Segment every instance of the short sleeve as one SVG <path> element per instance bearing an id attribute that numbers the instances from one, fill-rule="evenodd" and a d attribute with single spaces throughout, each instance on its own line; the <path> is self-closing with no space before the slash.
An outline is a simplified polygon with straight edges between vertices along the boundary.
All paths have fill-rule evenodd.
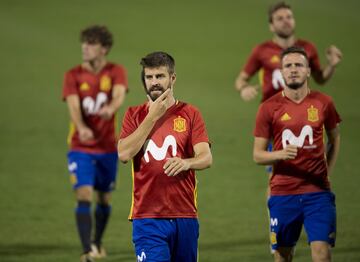
<path id="1" fill-rule="evenodd" d="M 309 65 L 313 73 L 314 72 L 321 72 L 321 66 L 319 57 L 318 52 L 315 46 L 314 45 L 309 43 L 309 49 L 308 53 L 309 59 Z"/>
<path id="2" fill-rule="evenodd" d="M 130 111 L 133 111 L 129 108 L 126 112 L 123 119 L 120 135 L 120 139 L 122 139 L 130 135 L 135 131 L 137 127 L 132 112 Z"/>
<path id="3" fill-rule="evenodd" d="M 258 58 L 259 48 L 257 45 L 252 51 L 243 69 L 249 76 L 253 76 L 261 67 L 261 63 L 259 59 Z"/>
<path id="4" fill-rule="evenodd" d="M 124 67 L 118 65 L 114 67 L 113 72 L 114 80 L 114 85 L 119 84 L 125 86 L 126 90 L 128 90 L 128 84 L 127 73 Z"/>
<path id="5" fill-rule="evenodd" d="M 253 133 L 254 137 L 260 137 L 269 139 L 272 137 L 271 120 L 270 110 L 267 107 L 265 103 L 261 104 L 258 110 L 256 117 L 255 127 Z"/>
<path id="6" fill-rule="evenodd" d="M 202 117 L 200 112 L 198 110 L 194 110 L 194 117 L 192 121 L 191 138 L 191 142 L 193 146 L 201 142 L 205 142 L 210 143 L 209 140 L 205 125 L 205 123 Z"/>
<path id="7" fill-rule="evenodd" d="M 335 128 L 341 121 L 341 119 L 336 109 L 333 101 L 331 100 L 330 100 L 326 108 L 324 124 L 326 130 L 331 130 Z"/>
<path id="8" fill-rule="evenodd" d="M 63 86 L 62 99 L 65 100 L 67 96 L 74 94 L 78 94 L 78 92 L 76 80 L 74 76 L 70 71 L 65 74 L 64 79 Z"/>

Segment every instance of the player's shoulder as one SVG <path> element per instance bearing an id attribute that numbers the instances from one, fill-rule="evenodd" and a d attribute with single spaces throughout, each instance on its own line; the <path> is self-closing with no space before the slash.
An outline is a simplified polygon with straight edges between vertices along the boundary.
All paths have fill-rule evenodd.
<path id="1" fill-rule="evenodd" d="M 139 114 L 148 110 L 148 104 L 149 103 L 145 102 L 142 104 L 133 106 L 129 106 L 126 111 L 126 113 L 131 115 L 132 116 L 138 115 Z"/>
<path id="2" fill-rule="evenodd" d="M 79 65 L 77 65 L 71 68 L 64 73 L 66 74 L 77 74 L 81 72 L 82 71 L 82 67 L 79 63 Z"/>
<path id="3" fill-rule="evenodd" d="M 310 97 L 314 99 L 320 100 L 325 103 L 329 103 L 333 101 L 332 97 L 326 94 L 316 90 L 312 90 L 310 93 Z"/>
<path id="4" fill-rule="evenodd" d="M 265 41 L 264 41 L 258 44 L 254 47 L 254 50 L 261 50 L 269 48 L 273 48 L 277 46 L 276 45 L 272 40 L 267 40 Z"/>
<path id="5" fill-rule="evenodd" d="M 176 101 L 176 107 L 179 111 L 180 110 L 191 113 L 196 113 L 201 111 L 194 105 L 186 102 L 180 101 Z"/>
<path id="6" fill-rule="evenodd" d="M 280 103 L 284 98 L 284 94 L 282 90 L 281 92 L 279 92 L 269 98 L 265 101 L 264 100 L 263 104 L 271 104 Z"/>
<path id="7" fill-rule="evenodd" d="M 314 43 L 308 40 L 302 39 L 297 39 L 296 44 L 296 45 L 304 48 L 305 49 L 316 49 L 316 47 Z"/>
<path id="8" fill-rule="evenodd" d="M 120 70 L 125 70 L 125 67 L 121 64 L 116 63 L 112 62 L 107 62 L 106 67 L 111 70 L 122 69 Z"/>

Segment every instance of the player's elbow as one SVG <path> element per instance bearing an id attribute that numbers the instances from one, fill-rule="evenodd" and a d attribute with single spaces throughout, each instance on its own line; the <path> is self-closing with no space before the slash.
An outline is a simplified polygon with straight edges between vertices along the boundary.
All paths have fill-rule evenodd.
<path id="1" fill-rule="evenodd" d="M 131 160 L 131 158 L 129 154 L 122 150 L 118 150 L 118 157 L 121 162 L 126 163 L 130 160 Z"/>
<path id="2" fill-rule="evenodd" d="M 122 145 L 121 140 L 119 140 L 117 148 L 118 153 L 118 157 L 121 162 L 125 163 L 132 159 L 132 155 L 131 157 L 129 150 L 126 150 Z"/>
<path id="3" fill-rule="evenodd" d="M 254 151 L 253 156 L 253 160 L 256 164 L 260 165 L 264 164 L 262 162 L 262 159 L 256 151 Z"/>
<path id="4" fill-rule="evenodd" d="M 207 158 L 206 165 L 205 163 L 205 168 L 210 168 L 212 165 L 213 161 L 212 154 L 209 154 Z"/>

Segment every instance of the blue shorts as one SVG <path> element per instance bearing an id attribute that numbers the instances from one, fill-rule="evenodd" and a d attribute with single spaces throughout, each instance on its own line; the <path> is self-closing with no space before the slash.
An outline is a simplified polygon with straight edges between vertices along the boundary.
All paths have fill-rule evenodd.
<path id="1" fill-rule="evenodd" d="M 94 189 L 103 192 L 108 192 L 112 191 L 115 187 L 115 183 L 116 179 L 118 158 L 117 153 L 110 153 L 98 154 L 70 151 L 68 154 L 68 167 L 70 174 L 70 180 L 72 184 L 74 189 L 84 186 L 89 185 L 94 187 Z"/>
<path id="2" fill-rule="evenodd" d="M 138 262 L 197 262 L 199 228 L 198 220 L 194 218 L 155 219 L 133 219 L 133 241 Z"/>
<path id="3" fill-rule="evenodd" d="M 310 193 L 297 195 L 277 196 L 271 196 L 268 201 L 268 206 L 270 214 L 270 240 L 273 250 L 275 250 L 279 247 L 291 247 L 295 246 L 300 235 L 303 224 L 308 238 L 308 243 L 315 241 L 323 241 L 328 243 L 332 246 L 335 246 L 336 232 L 336 217 L 335 196 L 332 192 L 326 191 L 327 192 Z"/>

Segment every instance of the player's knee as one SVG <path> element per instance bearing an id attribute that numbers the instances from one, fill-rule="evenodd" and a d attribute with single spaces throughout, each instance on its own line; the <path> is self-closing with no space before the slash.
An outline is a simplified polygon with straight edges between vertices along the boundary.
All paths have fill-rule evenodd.
<path id="1" fill-rule="evenodd" d="M 86 201 L 90 202 L 92 201 L 93 189 L 91 187 L 87 186 L 83 186 L 76 189 L 76 197 L 77 201 Z"/>
<path id="2" fill-rule="evenodd" d="M 330 246 L 326 243 L 318 243 L 316 244 L 312 243 L 311 245 L 312 257 L 313 261 L 316 262 L 330 262 L 331 260 L 331 253 Z"/>
<path id="3" fill-rule="evenodd" d="M 274 261 L 277 262 L 291 262 L 294 254 L 294 248 L 288 247 L 279 247 L 274 253 Z"/>

